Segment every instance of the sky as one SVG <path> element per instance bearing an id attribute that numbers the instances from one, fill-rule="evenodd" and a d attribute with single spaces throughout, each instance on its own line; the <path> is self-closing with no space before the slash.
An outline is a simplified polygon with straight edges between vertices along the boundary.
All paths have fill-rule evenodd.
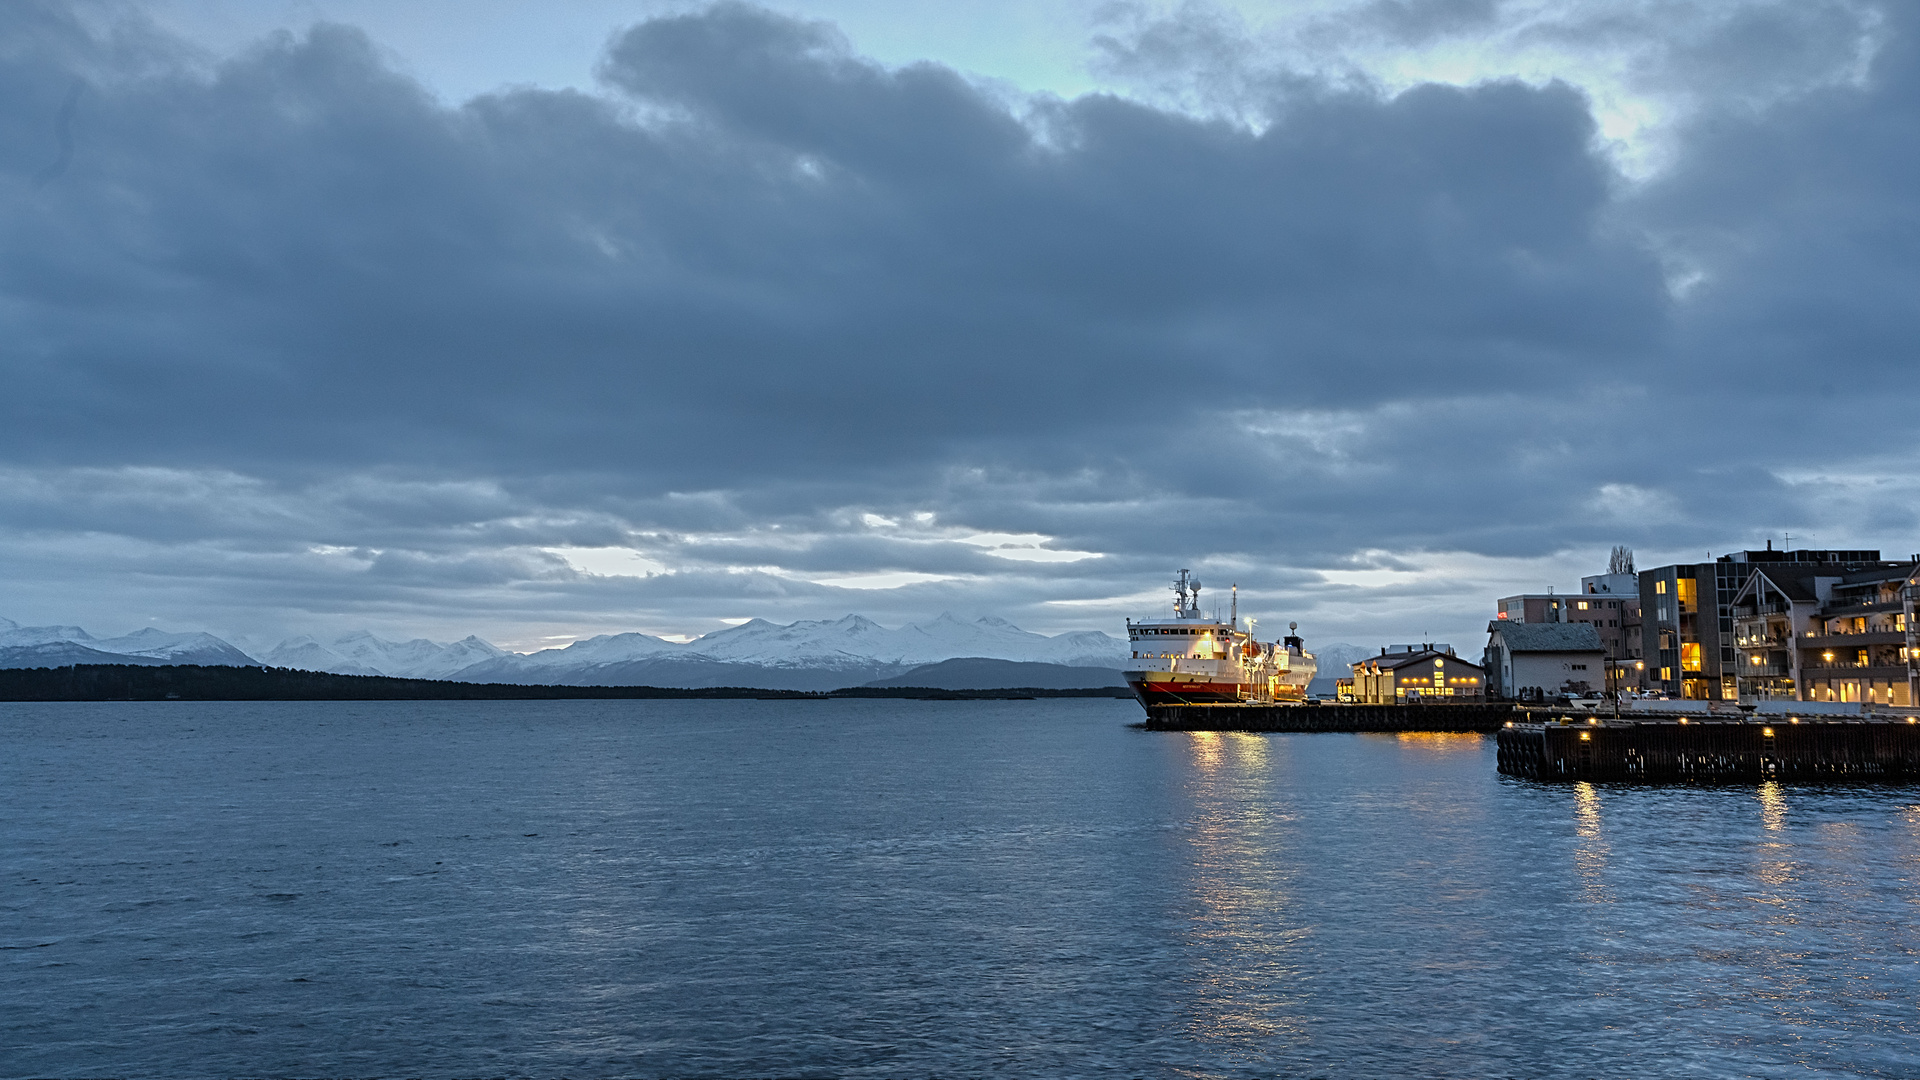
<path id="1" fill-rule="evenodd" d="M 1356 0 L 1303 3 L 726 3 L 301 0 L 19 0 L 0 14 L 0 614 L 21 623 L 211 631 L 245 644 L 363 627 L 393 637 L 481 637 L 524 650 L 617 630 L 693 636 L 750 618 L 1001 616 L 1039 632 L 1105 628 L 1165 611 L 1173 572 L 1187 567 L 1270 629 L 1296 620 L 1310 643 L 1450 640 L 1476 654 L 1498 595 L 1572 587 L 1625 543 L 1646 567 L 1775 543 L 1917 551 L 1913 349 L 1920 317 L 1920 16 L 1907 4 L 1813 1 Z"/>

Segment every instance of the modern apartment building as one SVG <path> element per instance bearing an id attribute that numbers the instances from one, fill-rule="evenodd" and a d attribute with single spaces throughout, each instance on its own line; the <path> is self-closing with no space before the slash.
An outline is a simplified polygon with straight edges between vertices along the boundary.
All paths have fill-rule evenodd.
<path id="1" fill-rule="evenodd" d="M 1706 563 L 1669 565 L 1639 573 L 1643 647 L 1649 685 L 1677 698 L 1735 701 L 1739 695 L 1733 603 L 1753 572 L 1760 567 L 1818 567 L 1837 574 L 1879 565 L 1880 551 L 1813 550 L 1777 551 L 1737 551 Z"/>
<path id="2" fill-rule="evenodd" d="M 1741 700 L 1772 699 L 1874 703 L 1907 706 L 1920 700 L 1916 668 L 1920 666 L 1920 641 L 1916 640 L 1915 603 L 1920 594 L 1920 557 L 1913 560 L 1844 566 L 1786 565 L 1757 567 L 1734 598 L 1735 646 L 1740 656 L 1736 677 Z"/>

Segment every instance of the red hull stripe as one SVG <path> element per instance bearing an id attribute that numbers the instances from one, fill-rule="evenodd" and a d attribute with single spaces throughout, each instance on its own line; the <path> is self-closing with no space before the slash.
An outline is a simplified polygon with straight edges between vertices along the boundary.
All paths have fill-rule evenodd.
<path id="1" fill-rule="evenodd" d="M 1130 683 L 1137 695 L 1150 704 L 1215 703 L 1231 703 L 1241 701 L 1241 686 L 1237 683 L 1169 681 L 1148 681 Z"/>
<path id="2" fill-rule="evenodd" d="M 1129 680 L 1129 685 L 1146 704 L 1199 704 L 1238 703 L 1246 696 L 1251 696 L 1256 688 L 1252 685 L 1207 681 L 1193 681 Z M 1280 700 L 1301 700 L 1306 696 L 1302 692 L 1297 699 L 1283 695 Z"/>

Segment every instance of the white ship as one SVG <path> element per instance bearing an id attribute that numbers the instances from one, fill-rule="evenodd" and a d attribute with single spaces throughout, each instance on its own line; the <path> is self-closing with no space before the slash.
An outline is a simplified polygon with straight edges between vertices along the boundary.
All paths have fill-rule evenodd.
<path id="1" fill-rule="evenodd" d="M 1228 621 L 1201 615 L 1199 607 L 1200 581 L 1183 568 L 1174 584 L 1174 613 L 1172 619 L 1126 623 L 1135 668 L 1122 673 L 1143 705 L 1271 703 L 1303 700 L 1317 667 L 1313 655 L 1304 651 L 1302 639 L 1293 635 L 1298 623 L 1289 624 L 1290 634 L 1277 642 L 1264 643 L 1253 637 L 1254 620 L 1248 618 L 1245 632 L 1239 628 L 1236 587 Z"/>

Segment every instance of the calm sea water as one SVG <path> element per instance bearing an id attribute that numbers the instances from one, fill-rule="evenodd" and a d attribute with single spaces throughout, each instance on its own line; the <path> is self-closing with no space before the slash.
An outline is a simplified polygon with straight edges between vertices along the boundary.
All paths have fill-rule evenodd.
<path id="1" fill-rule="evenodd" d="M 1497 777 L 1491 740 L 1470 736 L 1260 736 L 1144 733 L 1129 702 L 711 702 L 0 705 L 0 1075 L 1009 1075 L 1437 1077 L 1920 1076 L 1920 790 L 1900 787 L 1664 789 L 1541 786 Z"/>

